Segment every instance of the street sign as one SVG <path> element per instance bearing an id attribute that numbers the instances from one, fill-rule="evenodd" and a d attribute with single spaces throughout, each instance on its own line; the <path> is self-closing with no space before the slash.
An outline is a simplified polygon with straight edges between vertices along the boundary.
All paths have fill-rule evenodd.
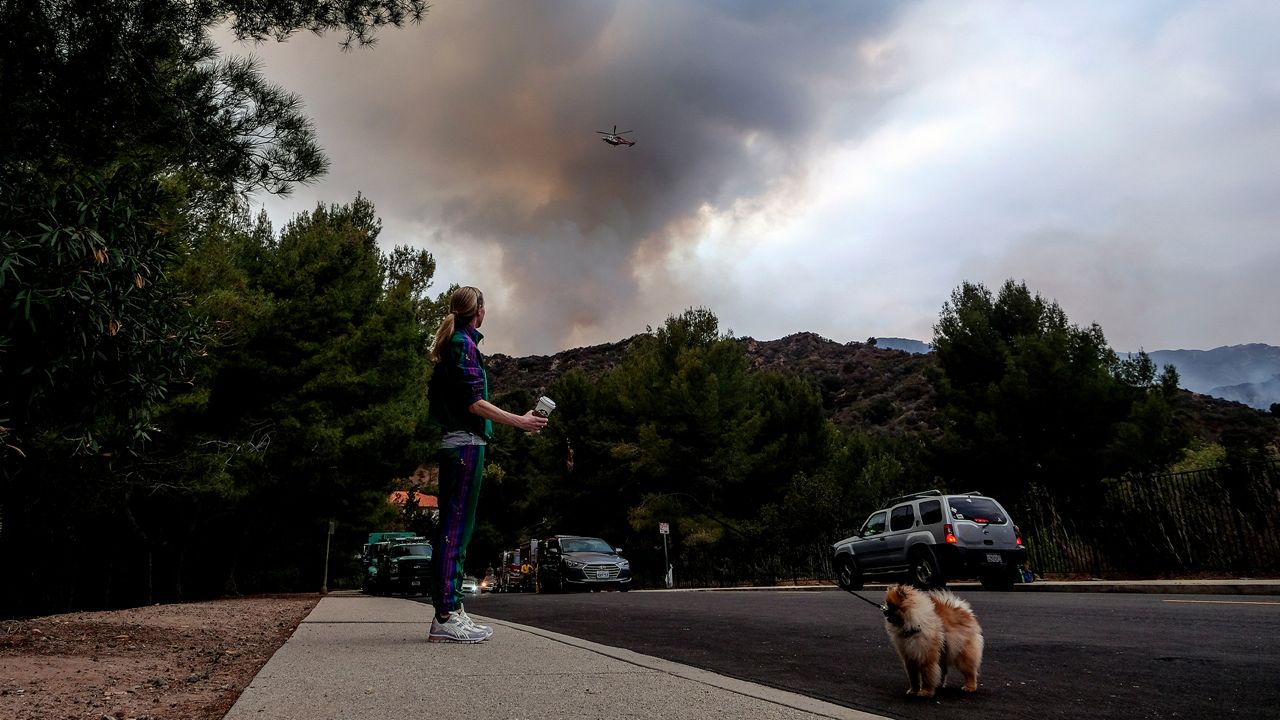
<path id="1" fill-rule="evenodd" d="M 673 586 L 673 576 L 672 567 L 669 561 L 668 553 L 667 540 L 669 533 L 669 524 L 666 522 L 659 522 L 659 531 L 663 538 L 664 565 L 666 566 L 667 570 L 665 574 L 664 581 L 665 586 L 670 590 Z"/>

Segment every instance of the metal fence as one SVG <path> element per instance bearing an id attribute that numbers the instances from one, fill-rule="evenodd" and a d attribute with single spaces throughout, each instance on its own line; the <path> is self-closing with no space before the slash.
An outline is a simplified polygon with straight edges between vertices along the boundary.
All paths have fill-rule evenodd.
<path id="1" fill-rule="evenodd" d="M 1071 498 L 1034 489 L 1018 516 L 1028 546 L 1031 570 L 1041 574 L 1150 577 L 1196 574 L 1268 575 L 1280 573 L 1280 461 L 1225 466 L 1213 469 L 1108 481 L 1096 490 Z"/>

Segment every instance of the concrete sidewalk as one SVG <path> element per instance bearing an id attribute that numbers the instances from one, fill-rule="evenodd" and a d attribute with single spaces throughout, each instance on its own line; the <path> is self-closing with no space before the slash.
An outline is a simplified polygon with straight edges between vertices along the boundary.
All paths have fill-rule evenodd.
<path id="1" fill-rule="evenodd" d="M 586 719 L 651 718 L 699 720 L 712 718 L 873 720 L 878 716 L 621 649 L 604 646 L 536 628 L 472 616 L 496 629 L 493 639 L 474 645 L 428 643 L 431 606 L 403 599 L 365 596 L 354 592 L 335 592 L 325 597 L 262 669 L 226 715 L 224 720 L 408 720 L 418 718 Z"/>

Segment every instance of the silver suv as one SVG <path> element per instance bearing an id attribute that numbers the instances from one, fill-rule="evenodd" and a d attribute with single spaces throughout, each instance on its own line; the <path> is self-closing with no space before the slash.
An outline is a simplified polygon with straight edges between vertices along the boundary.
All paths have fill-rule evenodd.
<path id="1" fill-rule="evenodd" d="M 1020 532 L 998 501 L 978 493 L 944 494 L 938 489 L 895 498 L 870 515 L 857 534 L 832 545 L 837 584 L 847 590 L 861 589 L 865 579 L 882 578 L 889 581 L 903 578 L 922 588 L 943 588 L 949 579 L 978 578 L 986 589 L 1009 590 L 1018 580 L 1027 555 Z"/>

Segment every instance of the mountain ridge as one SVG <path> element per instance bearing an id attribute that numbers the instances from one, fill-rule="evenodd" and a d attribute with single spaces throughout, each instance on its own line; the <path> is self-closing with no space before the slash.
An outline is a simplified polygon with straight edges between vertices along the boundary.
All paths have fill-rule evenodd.
<path id="1" fill-rule="evenodd" d="M 1280 359 L 1280 348 L 1263 343 L 1250 343 L 1218 347 L 1210 350 L 1166 350 L 1148 351 L 1148 356 L 1159 366 L 1172 365 L 1178 370 L 1182 387 L 1197 392 L 1243 403 L 1259 409 L 1268 409 L 1273 403 L 1280 403 Z"/>
<path id="2" fill-rule="evenodd" d="M 1182 388 L 1193 392 L 1242 403 L 1261 410 L 1268 410 L 1272 404 L 1280 403 L 1280 348 L 1262 342 L 1220 346 L 1209 350 L 1182 349 L 1146 351 L 1148 355 L 1157 366 L 1173 365 L 1178 371 Z M 932 352 L 932 345 L 921 341 L 902 338 L 876 338 L 877 346 L 895 348 L 914 353 Z M 1115 351 L 1122 357 L 1136 353 L 1132 351 Z"/>
<path id="3" fill-rule="evenodd" d="M 873 434 L 916 433 L 930 438 L 941 430 L 930 374 L 938 369 L 933 353 L 918 353 L 861 342 L 840 343 L 810 332 L 799 332 L 774 340 L 759 340 L 749 337 L 736 338 L 754 368 L 789 372 L 810 380 L 821 394 L 824 410 L 836 425 Z M 546 393 L 549 386 L 564 373 L 576 369 L 595 377 L 618 364 L 637 335 L 620 341 L 562 351 L 554 355 L 515 357 L 497 354 L 488 357 L 491 386 L 505 392 Z M 1197 436 L 1213 441 L 1243 418 L 1259 415 L 1261 408 L 1187 389 L 1178 395 L 1175 411 L 1189 422 Z"/>

